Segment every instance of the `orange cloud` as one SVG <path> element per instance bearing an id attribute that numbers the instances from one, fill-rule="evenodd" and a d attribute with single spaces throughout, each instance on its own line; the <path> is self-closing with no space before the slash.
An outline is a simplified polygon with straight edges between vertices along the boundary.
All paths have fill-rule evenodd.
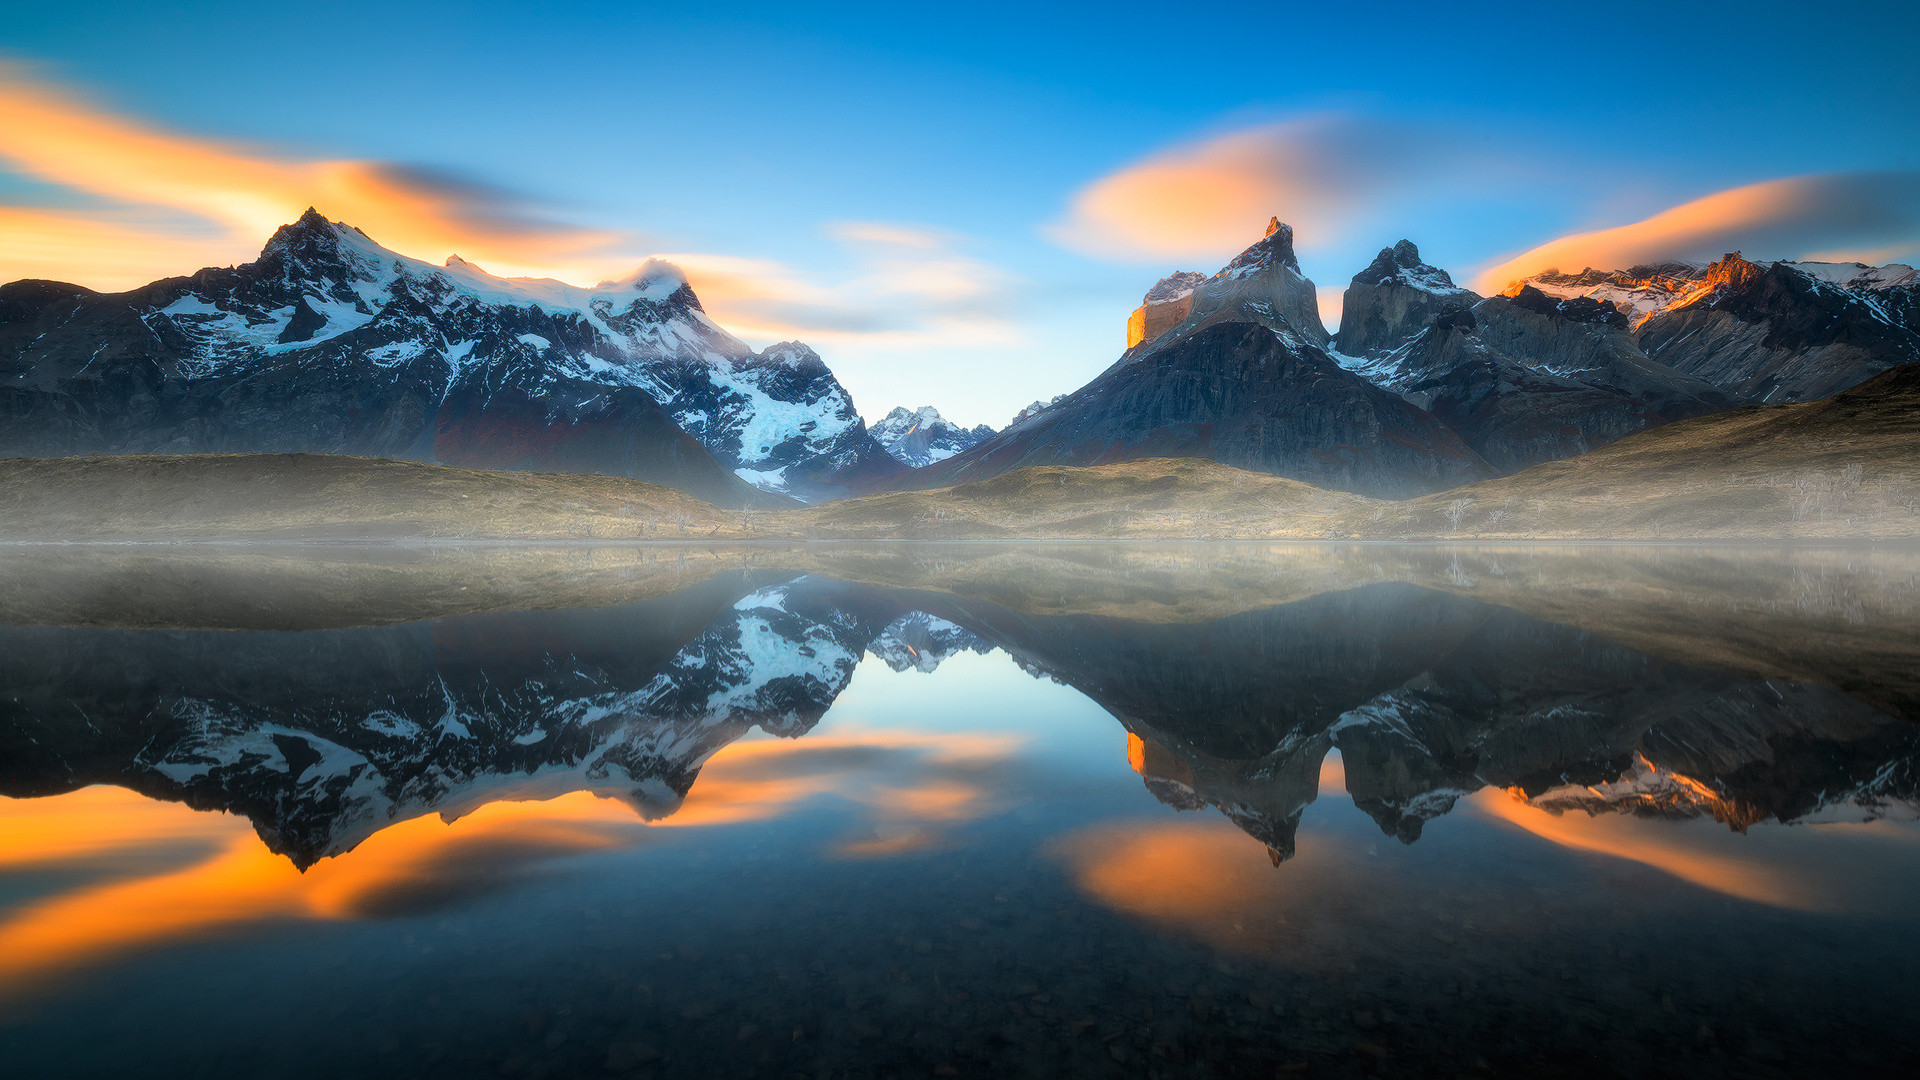
<path id="1" fill-rule="evenodd" d="M 1329 245 L 1383 198 L 1416 184 L 1431 183 L 1457 153 L 1436 137 L 1406 128 L 1350 116 L 1319 115 L 1242 129 L 1156 153 L 1087 186 L 1073 198 L 1066 219 L 1047 227 L 1046 234 L 1065 247 L 1096 257 L 1130 260 L 1149 259 L 1220 260 L 1259 238 L 1259 229 L 1272 214 L 1295 226 L 1302 249 Z"/>
<path id="2" fill-rule="evenodd" d="M 859 343 L 877 348 L 1007 345 L 1021 338 L 1010 317 L 1019 282 L 1003 269 L 956 251 L 961 238 L 935 231 L 875 223 L 838 223 L 826 231 L 852 259 L 853 272 L 829 283 L 772 261 L 694 253 L 660 255 L 682 268 L 710 314 L 738 335 L 760 339 L 804 338 L 817 343 Z"/>
<path id="3" fill-rule="evenodd" d="M 1636 223 L 1562 237 L 1492 266 L 1477 274 L 1473 287 L 1484 293 L 1499 292 L 1512 282 L 1546 270 L 1621 269 L 1662 260 L 1709 261 L 1736 249 L 1755 259 L 1816 258 L 1829 261 L 1883 261 L 1920 247 L 1920 172 L 1879 172 L 1818 175 L 1772 180 L 1718 192 L 1671 208 Z"/>
<path id="4" fill-rule="evenodd" d="M 75 211 L 0 205 L 0 281 L 46 277 L 117 291 L 209 266 L 250 262 L 270 234 L 309 207 L 360 229 L 388 249 L 436 263 L 454 252 L 502 276 L 550 277 L 581 284 L 619 278 L 643 261 L 635 236 L 552 221 L 514 193 L 430 170 L 372 161 L 300 159 L 254 147 L 161 130 L 111 113 L 10 63 L 0 62 L 0 167 L 94 200 L 94 207 Z M 827 231 L 853 258 L 854 270 L 836 282 L 765 260 L 706 254 L 662 255 L 682 265 L 706 307 L 723 325 L 748 338 L 859 342 L 879 347 L 1007 344 L 1019 338 L 1006 317 L 1016 282 L 1002 270 L 956 251 L 959 237 L 898 225 L 846 222 Z"/>
<path id="5" fill-rule="evenodd" d="M 6 224 L 27 226 L 21 235 L 9 228 L 0 244 L 0 281 L 26 276 L 54 277 L 100 288 L 123 288 L 210 264 L 248 261 L 271 232 L 311 204 L 333 219 L 352 223 L 397 251 L 426 253 L 436 260 L 456 251 L 502 272 L 594 279 L 618 276 L 631 262 L 610 259 L 608 249 L 619 235 L 540 219 L 513 194 L 425 170 L 367 161 L 302 161 L 231 143 L 163 131 L 104 111 L 12 64 L 0 62 L 0 162 L 16 173 L 102 200 L 110 207 L 97 212 L 41 212 L 8 207 Z"/>

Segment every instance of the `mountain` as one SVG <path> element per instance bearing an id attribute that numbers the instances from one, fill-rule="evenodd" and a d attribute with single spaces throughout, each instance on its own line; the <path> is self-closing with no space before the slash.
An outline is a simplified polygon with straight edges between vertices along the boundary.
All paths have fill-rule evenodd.
<path id="1" fill-rule="evenodd" d="M 924 673 L 934 672 L 944 660 L 961 652 L 988 653 L 993 648 L 977 635 L 949 621 L 917 611 L 910 611 L 888 625 L 866 645 L 866 651 L 898 673 L 911 669 Z"/>
<path id="2" fill-rule="evenodd" d="M 1752 262 L 1734 252 L 1707 266 L 1667 263 L 1614 271 L 1548 272 L 1514 284 L 1509 291 L 1530 287 L 1555 296 L 1585 298 L 1609 304 L 1626 316 L 1634 336 L 1649 357 L 1676 370 L 1698 376 L 1743 402 L 1791 402 L 1831 396 L 1897 365 L 1920 361 L 1920 284 L 1913 267 L 1817 262 Z"/>
<path id="3" fill-rule="evenodd" d="M 969 430 L 946 420 L 934 407 L 924 406 L 912 412 L 898 406 L 869 430 L 872 436 L 893 457 L 909 467 L 918 468 L 953 456 L 993 435 L 995 430 L 984 424 Z"/>
<path id="4" fill-rule="evenodd" d="M 1007 426 L 1009 427 L 1065 400 L 1067 395 L 1061 394 L 1045 401 L 1037 399 L 1017 412 L 1009 421 Z"/>
<path id="5" fill-rule="evenodd" d="M 1481 298 L 1469 290 L 1456 286 L 1447 271 L 1424 263 L 1414 242 L 1403 239 L 1391 248 L 1383 248 L 1370 265 L 1354 276 L 1345 292 L 1340 327 L 1334 345 L 1341 354 L 1357 357 L 1385 356 L 1414 337 L 1436 318 L 1468 309 Z"/>
<path id="6" fill-rule="evenodd" d="M 1346 293 L 1338 351 L 1351 370 L 1431 412 L 1502 473 L 1579 454 L 1631 433 L 1674 420 L 1727 409 L 1734 400 L 1703 380 L 1649 360 L 1627 330 L 1627 318 L 1604 303 L 1584 298 L 1560 298 L 1525 286 L 1511 297 L 1484 298 L 1454 285 L 1446 271 L 1422 262 L 1415 244 L 1402 240 L 1354 278 Z"/>
<path id="7" fill-rule="evenodd" d="M 310 454 L 193 454 L 0 459 L 0 538 L 7 541 L 148 540 L 472 540 L 727 539 L 767 535 L 746 511 L 719 509 L 677 490 L 622 478 L 597 475 L 483 471 L 409 461 Z"/>
<path id="8" fill-rule="evenodd" d="M 1265 236 L 1205 282 L 1160 283 L 1156 292 L 1181 295 L 1171 303 L 1180 321 L 1130 347 L 1113 366 L 1085 386 L 952 458 L 929 465 L 892 486 L 925 489 L 977 481 L 1026 466 L 1106 464 L 1155 457 L 1196 457 L 1336 489 L 1398 498 L 1435 491 L 1494 474 L 1483 459 L 1434 416 L 1342 367 L 1327 351 L 1330 339 L 1318 317 L 1316 290 L 1299 271 L 1291 228 L 1274 220 Z"/>
<path id="9" fill-rule="evenodd" d="M 653 260 L 626 278 L 587 289 L 549 280 L 497 278 L 455 256 L 443 268 L 395 254 L 359 231 L 310 211 L 272 236 L 255 262 L 161 281 L 118 295 L 40 280 L 0 285 L 0 455 L 49 456 L 116 453 L 295 452 L 349 453 L 508 469 L 606 473 L 670 485 L 724 506 L 780 504 L 754 489 L 812 499 L 843 492 L 846 485 L 904 472 L 867 434 L 850 398 L 811 349 L 787 342 L 758 354 L 712 322 L 678 268 Z"/>

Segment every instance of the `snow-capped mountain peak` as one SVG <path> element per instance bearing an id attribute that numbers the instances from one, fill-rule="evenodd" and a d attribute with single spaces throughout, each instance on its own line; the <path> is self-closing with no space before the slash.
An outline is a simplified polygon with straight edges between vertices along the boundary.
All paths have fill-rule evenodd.
<path id="1" fill-rule="evenodd" d="M 916 468 L 951 457 L 996 434 L 991 427 L 983 424 L 969 430 L 947 421 L 933 406 L 923 406 L 913 411 L 897 406 L 870 429 L 873 436 L 894 458 L 907 465 Z"/>
<path id="2" fill-rule="evenodd" d="M 549 278 L 500 278 L 457 254 L 438 266 L 385 249 L 365 233 L 310 210 L 272 235 L 255 263 L 161 281 L 113 298 L 84 294 L 97 313 L 81 319 L 48 307 L 44 322 L 55 331 L 30 335 L 0 359 L 12 387 L 48 395 L 42 415 L 18 415 L 0 445 L 8 453 L 115 453 L 189 450 L 351 453 L 424 458 L 485 467 L 606 472 L 677 484 L 692 458 L 670 445 L 684 430 L 735 476 L 767 491 L 813 499 L 846 493 L 851 482 L 890 476 L 901 469 L 867 434 L 850 397 L 813 350 L 789 341 L 759 354 L 709 318 L 680 268 L 651 258 L 625 277 L 586 288 Z M 157 386 L 125 401 L 96 375 L 112 364 L 128 365 Z M 738 494 L 707 478 L 694 493 L 731 502 Z M 71 303 L 54 291 L 32 301 L 41 306 Z M 77 429 L 65 417 L 98 418 Z M 42 319 L 29 310 L 22 327 Z"/>

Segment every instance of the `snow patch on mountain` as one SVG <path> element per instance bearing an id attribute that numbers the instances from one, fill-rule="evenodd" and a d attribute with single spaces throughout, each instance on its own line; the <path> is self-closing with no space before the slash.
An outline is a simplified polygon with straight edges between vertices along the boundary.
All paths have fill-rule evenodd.
<path id="1" fill-rule="evenodd" d="M 971 429 L 964 428 L 947 420 L 931 405 L 912 411 L 897 406 L 868 430 L 888 453 L 904 464 L 916 468 L 951 457 L 996 434 L 991 427 L 983 424 Z"/>

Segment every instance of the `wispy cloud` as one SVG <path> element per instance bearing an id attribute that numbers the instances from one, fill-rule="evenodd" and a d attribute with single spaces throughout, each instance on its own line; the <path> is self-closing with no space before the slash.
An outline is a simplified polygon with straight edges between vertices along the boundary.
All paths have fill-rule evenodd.
<path id="1" fill-rule="evenodd" d="M 1440 131 L 1348 114 L 1328 113 L 1249 127 L 1160 151 L 1088 185 L 1074 196 L 1066 216 L 1045 230 L 1056 243 L 1084 254 L 1108 259 L 1216 259 L 1242 249 L 1271 214 L 1293 225 L 1302 248 L 1337 243 L 1354 225 L 1377 214 L 1384 204 L 1457 182 L 1472 172 L 1484 177 L 1505 166 L 1505 160 L 1484 149 L 1469 150 Z"/>
<path id="2" fill-rule="evenodd" d="M 0 168 L 65 190 L 61 208 L 0 204 L 0 281 L 30 277 L 66 280 L 101 289 L 122 289 L 207 266 L 248 262 L 271 233 L 310 205 L 401 253 L 436 262 L 455 252 L 495 273 L 588 282 L 621 276 L 648 257 L 644 236 L 564 221 L 529 197 L 446 170 L 380 161 L 315 160 L 163 129 L 115 114 L 17 64 L 0 61 Z M 913 226 L 850 221 L 825 230 L 835 272 L 734 255 L 691 252 L 661 256 L 681 264 L 707 307 L 724 325 L 751 339 L 802 338 L 818 343 L 857 342 L 877 346 L 1001 344 L 1017 336 L 1007 315 L 1019 283 L 1002 269 L 964 253 L 965 238 Z"/>
<path id="3" fill-rule="evenodd" d="M 455 251 L 510 273 L 568 274 L 589 279 L 619 270 L 610 260 L 614 245 L 630 238 L 545 217 L 532 202 L 506 191 L 443 172 L 376 161 L 303 160 L 223 141 L 169 132 L 116 115 L 14 63 L 0 63 L 0 162 L 15 173 L 97 200 L 95 208 L 31 215 L 33 243 L 0 245 L 0 277 L 13 278 L 24 268 L 101 287 L 123 287 L 182 270 L 183 255 L 225 254 L 227 263 L 250 257 L 264 238 L 311 204 L 336 220 L 349 221 L 398 250 L 442 256 Z M 101 269 L 93 257 L 110 244 L 120 248 L 111 268 Z M 64 274 L 56 251 L 64 246 L 73 254 Z M 30 208 L 12 207 L 12 215 L 30 214 Z"/>
<path id="4" fill-rule="evenodd" d="M 1482 292 L 1499 291 L 1512 281 L 1547 270 L 1620 269 L 1663 260 L 1710 260 L 1737 249 L 1752 259 L 1811 258 L 1839 261 L 1881 262 L 1920 248 L 1920 172 L 1894 171 L 1832 174 L 1778 179 L 1729 189 L 1696 199 L 1631 224 L 1561 237 L 1478 272 L 1474 284 Z"/>
<path id="5" fill-rule="evenodd" d="M 720 322 L 744 336 L 762 338 L 802 337 L 818 342 L 858 340 L 875 346 L 992 345 L 1018 339 L 1011 313 L 1018 295 L 1019 280 L 1003 269 L 963 253 L 963 237 L 904 225 L 850 222 L 829 226 L 827 233 L 852 264 L 849 272 L 830 278 L 817 272 L 804 274 L 777 262 L 693 253 L 662 255 L 683 267 L 703 303 Z"/>

